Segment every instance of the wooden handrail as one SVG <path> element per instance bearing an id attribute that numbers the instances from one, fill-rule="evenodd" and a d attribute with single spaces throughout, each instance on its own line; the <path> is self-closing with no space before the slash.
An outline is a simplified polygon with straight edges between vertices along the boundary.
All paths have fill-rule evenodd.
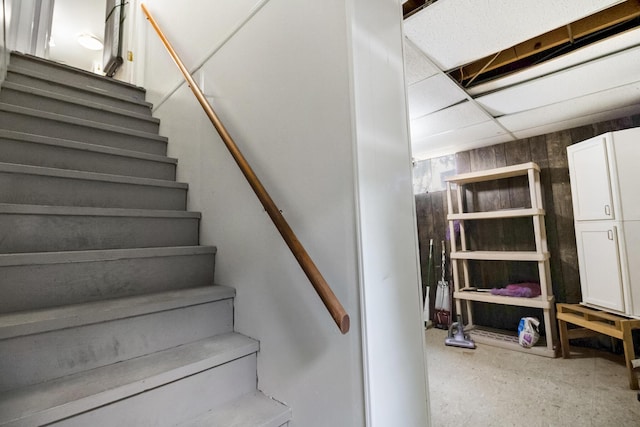
<path id="1" fill-rule="evenodd" d="M 207 100 L 199 87 L 163 33 L 145 5 L 141 4 L 142 10 L 183 75 L 195 96 L 219 134 L 225 145 L 234 159 L 283 238 L 306 275 L 336 323 L 342 334 L 346 334 L 350 327 L 350 319 L 344 308 L 290 227 L 235 143 Z"/>

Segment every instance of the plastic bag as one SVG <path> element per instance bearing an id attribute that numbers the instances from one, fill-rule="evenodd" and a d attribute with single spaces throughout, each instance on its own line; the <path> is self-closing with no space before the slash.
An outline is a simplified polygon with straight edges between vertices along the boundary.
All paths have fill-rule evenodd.
<path id="1" fill-rule="evenodd" d="M 527 348 L 533 347 L 539 339 L 539 331 L 538 329 L 540 322 L 537 318 L 529 317 L 525 317 L 520 320 L 518 327 L 518 334 L 519 344 L 524 347 Z"/>

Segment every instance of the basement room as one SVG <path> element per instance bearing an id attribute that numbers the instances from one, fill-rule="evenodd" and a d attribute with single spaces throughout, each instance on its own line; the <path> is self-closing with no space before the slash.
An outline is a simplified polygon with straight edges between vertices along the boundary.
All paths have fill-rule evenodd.
<path id="1" fill-rule="evenodd" d="M 640 421 L 640 396 L 637 392 L 640 360 L 640 270 L 636 267 L 640 240 L 640 200 L 637 195 L 640 125 L 640 5 L 639 1 L 562 3 L 556 2 L 500 2 L 499 9 L 489 2 L 430 0 L 404 2 L 405 59 L 414 171 L 414 189 L 417 217 L 432 418 L 433 425 L 551 425 L 636 426 Z"/>

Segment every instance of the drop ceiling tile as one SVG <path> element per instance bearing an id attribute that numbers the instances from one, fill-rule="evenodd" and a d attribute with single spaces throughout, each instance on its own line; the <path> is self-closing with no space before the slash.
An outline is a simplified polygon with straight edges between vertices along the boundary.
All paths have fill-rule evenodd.
<path id="1" fill-rule="evenodd" d="M 410 122 L 412 141 L 416 141 L 436 134 L 472 125 L 486 121 L 488 117 L 483 111 L 470 102 L 467 101 L 419 118 Z"/>
<path id="2" fill-rule="evenodd" d="M 601 111 L 591 114 L 559 122 L 547 123 L 538 127 L 534 127 L 521 131 L 513 133 L 518 139 L 530 137 L 586 125 L 630 116 L 640 114 L 640 103 L 629 106 Z"/>
<path id="3" fill-rule="evenodd" d="M 635 106 L 640 110 L 640 82 L 631 84 L 569 100 L 562 102 L 515 114 L 504 116 L 497 119 L 501 124 L 514 133 L 523 132 L 530 134 L 529 129 L 546 129 L 545 125 L 555 129 L 568 128 L 572 120 L 592 116 L 602 112 Z M 545 133 L 541 130 L 538 132 Z"/>
<path id="4" fill-rule="evenodd" d="M 584 0 L 578 1 L 539 0 L 535 1 L 527 0 L 452 0 L 436 2 L 408 18 L 404 23 L 405 35 L 419 48 L 428 54 L 435 63 L 443 69 L 448 70 L 492 54 L 621 2 L 623 0 Z"/>
<path id="5" fill-rule="evenodd" d="M 424 54 L 405 38 L 404 50 L 406 81 L 408 86 L 418 82 L 439 73 L 439 69 L 434 66 L 430 61 L 425 58 Z"/>
<path id="6" fill-rule="evenodd" d="M 632 83 L 640 80 L 640 47 L 631 49 L 530 81 L 476 98 L 477 102 L 495 116 L 500 116 L 506 114 L 512 114 L 576 98 Z"/>
<path id="7" fill-rule="evenodd" d="M 492 120 L 489 120 L 484 122 L 461 128 L 429 136 L 420 140 L 412 141 L 412 155 L 416 160 L 420 160 L 442 156 L 469 149 L 500 143 L 514 139 Z"/>
<path id="8" fill-rule="evenodd" d="M 437 74 L 408 87 L 408 101 L 410 117 L 412 120 L 460 102 L 466 98 L 466 94 L 448 77 L 441 74 Z"/>

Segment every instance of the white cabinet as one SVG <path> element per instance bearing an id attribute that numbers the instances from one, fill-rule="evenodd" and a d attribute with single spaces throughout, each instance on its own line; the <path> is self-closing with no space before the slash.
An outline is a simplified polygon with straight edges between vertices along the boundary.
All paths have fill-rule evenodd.
<path id="1" fill-rule="evenodd" d="M 615 174 L 612 179 L 615 187 L 614 196 L 614 202 L 618 202 L 620 215 L 618 219 L 626 221 L 640 221 L 640 127 L 612 133 L 612 137 L 610 146 L 615 160 Z"/>
<path id="2" fill-rule="evenodd" d="M 617 311 L 624 312 L 624 307 L 622 274 L 619 261 L 620 257 L 618 233 L 619 233 L 619 225 L 611 221 L 585 221 L 576 225 L 576 238 L 582 290 L 583 302 Z"/>
<path id="3" fill-rule="evenodd" d="M 640 180 L 640 127 L 616 132 L 610 132 L 570 146 L 567 150 L 572 193 L 582 297 L 584 304 L 629 316 L 640 317 L 640 267 L 636 261 L 640 256 Z"/>
<path id="4" fill-rule="evenodd" d="M 608 138 L 604 136 L 600 136 L 571 147 L 568 151 L 568 160 L 571 173 L 571 185 L 574 209 L 574 220 L 591 220 L 614 219 L 613 202 L 610 180 L 610 170 L 607 152 Z"/>

